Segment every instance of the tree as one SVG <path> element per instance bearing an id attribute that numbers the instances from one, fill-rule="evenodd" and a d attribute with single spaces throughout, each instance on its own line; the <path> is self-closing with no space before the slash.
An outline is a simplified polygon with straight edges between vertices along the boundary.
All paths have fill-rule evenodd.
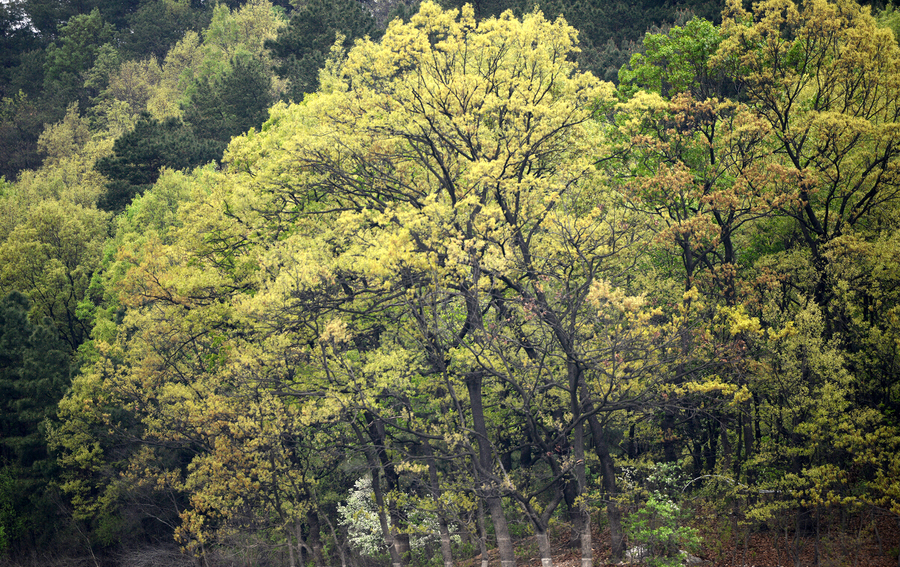
<path id="1" fill-rule="evenodd" d="M 606 174 L 595 165 L 607 147 L 604 126 L 592 118 L 612 105 L 613 87 L 577 70 L 570 57 L 576 32 L 563 21 L 549 22 L 536 12 L 518 21 L 510 14 L 476 23 L 472 9 L 445 12 L 429 2 L 407 24 L 395 19 L 380 43 L 362 39 L 343 58 L 338 49 L 323 73 L 321 91 L 296 105 L 277 105 L 261 130 L 233 140 L 225 157 L 229 167 L 179 208 L 179 227 L 165 239 L 148 241 L 134 256 L 132 267 L 117 285 L 128 313 L 97 364 L 101 388 L 117 398 L 146 425 L 143 439 L 196 451 L 195 467 L 154 469 L 162 475 L 199 490 L 203 472 L 228 461 L 239 479 L 253 478 L 277 448 L 224 428 L 213 415 L 229 415 L 230 424 L 263 400 L 276 413 L 249 421 L 273 423 L 277 414 L 343 437 L 371 474 L 383 537 L 394 563 L 402 563 L 412 527 L 404 516 L 404 494 L 415 485 L 408 471 L 426 470 L 429 452 L 446 463 L 445 478 L 457 479 L 436 489 L 461 503 L 474 496 L 487 507 L 505 566 L 516 562 L 503 498 L 511 498 L 535 527 L 544 559 L 551 560 L 547 527 L 553 510 L 564 500 L 578 519 L 584 560 L 592 558 L 586 453 L 592 443 L 604 469 L 604 486 L 613 495 L 616 485 L 605 425 L 612 413 L 652 401 L 658 381 L 681 355 L 673 346 L 690 315 L 690 297 L 666 314 L 632 291 L 627 275 L 640 257 L 646 230 L 642 218 L 619 206 L 622 197 L 605 184 Z M 219 493 L 185 516 L 236 519 L 240 510 Z M 199 542 L 213 536 L 199 520 L 182 528 Z M 230 442 L 243 450 L 240 462 L 215 449 Z M 507 424 L 514 418 L 525 421 L 524 432 L 512 434 Z M 267 519 L 274 510 L 260 500 L 252 506 Z M 511 452 L 518 452 L 520 467 L 507 467 Z M 295 499 L 273 483 L 264 489 Z M 153 469 L 146 460 L 133 470 Z M 347 423 L 341 433 L 329 424 Z"/>
<path id="2" fill-rule="evenodd" d="M 261 60 L 267 60 L 265 43 L 274 39 L 286 23 L 281 12 L 274 7 L 272 3 L 266 0 L 252 0 L 241 5 L 239 9 L 229 10 L 224 3 L 217 5 L 213 11 L 212 21 L 203 33 L 203 44 L 208 66 L 205 72 L 214 71 L 216 63 L 226 63 L 243 52 L 247 52 Z"/>
<path id="3" fill-rule="evenodd" d="M 188 169 L 220 159 L 226 143 L 217 140 L 199 139 L 191 129 L 175 117 L 160 121 L 144 114 L 133 130 L 118 139 L 113 147 L 114 155 L 101 158 L 96 165 L 96 170 L 110 179 L 106 194 L 97 202 L 101 208 L 108 211 L 121 211 L 133 198 L 151 186 L 159 177 L 161 168 Z"/>
<path id="4" fill-rule="evenodd" d="M 687 93 L 700 101 L 715 97 L 732 97 L 736 89 L 727 90 L 725 82 L 726 78 L 722 69 L 711 68 L 710 59 L 717 50 L 722 40 L 721 29 L 709 21 L 694 17 L 682 27 L 674 26 L 665 33 L 646 34 L 643 40 L 643 52 L 632 55 L 630 62 L 619 71 L 620 91 L 627 96 L 633 94 L 639 88 L 661 94 L 665 99 L 678 94 Z"/>
<path id="5" fill-rule="evenodd" d="M 0 159 L 0 174 L 12 181 L 23 169 L 34 168 L 40 165 L 40 157 L 37 151 L 37 138 L 46 118 L 22 91 L 16 95 L 11 97 L 4 97 L 0 103 Z"/>
<path id="6" fill-rule="evenodd" d="M 154 0 L 142 4 L 136 11 L 128 16 L 128 34 L 124 36 L 122 50 L 126 58 L 145 58 L 149 56 L 162 60 L 171 47 L 189 31 L 199 32 L 208 25 L 212 14 L 212 4 L 193 3 L 186 0 Z"/>
<path id="7" fill-rule="evenodd" d="M 269 107 L 274 100 L 271 95 L 271 82 L 262 63 L 248 56 L 232 58 L 229 70 L 222 76 L 211 78 L 198 84 L 185 111 L 185 119 L 190 125 L 195 136 L 202 139 L 216 140 L 227 143 L 235 136 L 254 128 L 259 129 L 267 117 Z"/>
<path id="8" fill-rule="evenodd" d="M 96 114 L 120 101 L 126 104 L 129 114 L 137 118 L 144 112 L 148 111 L 148 106 L 151 99 L 161 88 L 163 71 L 156 59 L 152 58 L 141 60 L 131 60 L 123 62 L 112 74 L 105 78 L 106 85 L 100 94 L 94 110 Z"/>
<path id="9" fill-rule="evenodd" d="M 99 10 L 95 9 L 89 14 L 81 14 L 74 16 L 59 28 L 59 41 L 48 46 L 46 54 L 44 84 L 45 92 L 56 100 L 64 101 L 63 106 L 74 100 L 86 107 L 87 95 L 83 87 L 84 79 L 82 75 L 92 68 L 102 46 L 115 40 L 115 29 L 103 19 Z"/>
<path id="10" fill-rule="evenodd" d="M 833 295 L 826 276 L 830 243 L 866 220 L 875 210 L 900 198 L 900 186 L 894 173 L 900 152 L 894 133 L 900 118 L 900 49 L 889 30 L 878 27 L 869 12 L 850 0 L 814 0 L 798 6 L 792 2 L 764 2 L 756 8 L 758 15 L 753 18 L 740 5 L 731 1 L 722 25 L 725 39 L 711 63 L 725 66 L 741 84 L 754 110 L 771 125 L 784 156 L 785 172 L 795 176 L 800 190 L 795 200 L 781 210 L 794 219 L 817 274 L 813 286 L 815 302 L 827 310 Z M 826 316 L 829 333 L 839 331 L 831 317 Z"/>
<path id="11" fill-rule="evenodd" d="M 0 513 L 0 552 L 4 552 L 12 541 L 24 547 L 24 542 L 44 540 L 42 532 L 50 518 L 43 516 L 46 507 L 42 502 L 56 466 L 54 457 L 48 451 L 44 428 L 45 422 L 55 416 L 57 402 L 61 399 L 69 385 L 70 349 L 59 340 L 52 322 L 46 319 L 40 324 L 34 324 L 29 316 L 30 303 L 22 293 L 11 292 L 0 303 L 0 408 Z"/>
<path id="12" fill-rule="evenodd" d="M 0 274 L 0 287 L 8 292 L 12 290 L 23 290 L 31 300 L 33 318 L 50 318 L 58 334 L 73 351 L 89 336 L 91 322 L 84 317 L 80 310 L 80 303 L 84 298 L 94 270 L 98 267 L 102 246 L 107 234 L 108 215 L 98 210 L 60 201 L 46 200 L 31 206 L 20 223 L 0 246 L 0 258 L 4 264 Z"/>
<path id="13" fill-rule="evenodd" d="M 3 391 L 3 415 L 0 437 L 2 441 L 2 461 L 26 469 L 52 466 L 40 428 L 41 423 L 55 413 L 56 402 L 62 397 L 68 385 L 69 355 L 66 348 L 56 335 L 51 322 L 45 319 L 41 325 L 34 325 L 29 319 L 30 303 L 25 296 L 17 292 L 12 292 L 4 298 L 0 308 L 2 312 L 0 341 L 2 368 L 0 387 Z"/>
<path id="14" fill-rule="evenodd" d="M 290 82 L 285 99 L 299 102 L 305 94 L 316 92 L 319 82 L 318 74 L 324 65 L 333 44 L 342 36 L 348 44 L 367 36 L 377 37 L 375 23 L 371 16 L 363 10 L 357 0 L 310 0 L 301 4 L 292 14 L 288 25 L 280 30 L 277 38 L 268 40 L 265 45 L 277 62 L 274 68 L 279 77 Z"/>

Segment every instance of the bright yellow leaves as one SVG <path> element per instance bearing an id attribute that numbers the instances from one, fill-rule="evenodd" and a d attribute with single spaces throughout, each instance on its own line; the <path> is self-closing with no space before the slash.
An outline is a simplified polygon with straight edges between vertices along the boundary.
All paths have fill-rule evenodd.
<path id="1" fill-rule="evenodd" d="M 889 30 L 878 27 L 868 11 L 850 0 L 810 0 L 798 5 L 788 0 L 774 0 L 757 4 L 754 19 L 735 2 L 730 3 L 722 24 L 726 37 L 712 63 L 728 66 L 745 83 L 751 107 L 771 125 L 784 155 L 783 165 L 792 168 L 801 181 L 798 202 L 784 207 L 810 231 L 808 237 L 814 249 L 858 223 L 879 202 L 897 198 L 896 163 L 900 154 L 895 144 L 900 114 L 900 51 Z"/>
<path id="2" fill-rule="evenodd" d="M 556 386 L 565 352 L 549 326 L 572 308 L 576 323 L 564 331 L 589 341 L 596 317 L 581 305 L 594 274 L 617 270 L 618 255 L 634 240 L 632 217 L 616 209 L 594 164 L 604 131 L 592 118 L 592 104 L 610 102 L 613 88 L 578 70 L 569 57 L 575 50 L 576 32 L 563 21 L 549 22 L 536 12 L 519 21 L 509 15 L 476 23 L 471 6 L 456 13 L 426 1 L 410 23 L 392 22 L 381 42 L 358 41 L 341 61 L 338 47 L 324 74 L 323 90 L 298 105 L 276 105 L 262 130 L 234 140 L 226 153 L 227 171 L 195 171 L 192 191 L 179 200 L 174 226 L 161 230 L 154 215 L 172 214 L 161 198 L 181 174 L 168 175 L 128 213 L 149 221 L 122 233 L 118 288 L 129 311 L 103 351 L 121 357 L 115 373 L 97 364 L 93 376 L 139 418 L 146 438 L 197 452 L 169 484 L 192 494 L 190 508 L 182 512 L 181 540 L 200 544 L 224 537 L 250 513 L 287 532 L 311 510 L 303 503 L 316 484 L 297 463 L 319 461 L 323 456 L 306 453 L 305 436 L 320 434 L 326 446 L 360 420 L 378 420 L 384 411 L 411 433 L 425 431 L 434 436 L 435 450 L 455 455 L 474 441 L 452 423 L 466 419 L 464 377 L 479 368 L 505 378 L 485 388 L 486 396 L 497 396 L 506 383 L 516 384 L 515 405 L 562 429 L 575 415 L 553 416 L 565 396 Z M 208 50 L 227 50 L 243 32 L 238 17 L 217 9 L 217 22 L 204 40 Z M 585 345 L 568 339 L 565 347 L 607 352 L 610 346 L 598 339 Z M 172 472 L 147 465 L 138 468 L 162 479 Z M 644 312 L 639 298 L 623 298 L 625 308 Z M 399 462 L 396 471 L 421 471 L 421 466 Z M 544 388 L 537 400 L 526 393 Z"/>

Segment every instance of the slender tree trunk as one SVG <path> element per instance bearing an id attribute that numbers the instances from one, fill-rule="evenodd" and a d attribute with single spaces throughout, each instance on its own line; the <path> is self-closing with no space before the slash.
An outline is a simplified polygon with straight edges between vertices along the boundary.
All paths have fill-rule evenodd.
<path id="1" fill-rule="evenodd" d="M 752 402 L 747 402 L 745 410 L 741 412 L 743 424 L 744 455 L 743 462 L 745 463 L 750 460 L 753 456 L 755 442 L 753 428 L 752 410 L 753 412 Z M 755 480 L 748 470 L 745 478 L 748 483 L 753 484 Z M 747 467 L 741 467 L 746 470 Z"/>
<path id="2" fill-rule="evenodd" d="M 703 473 L 704 464 L 703 453 L 703 439 L 701 435 L 702 428 L 700 424 L 700 417 L 695 413 L 688 421 L 688 431 L 691 444 L 692 466 L 692 473 L 694 478 L 700 477 Z"/>
<path id="3" fill-rule="evenodd" d="M 440 537 L 441 550 L 443 561 L 445 567 L 453 567 L 453 562 L 451 540 L 446 518 L 446 514 L 441 499 L 441 492 L 436 463 L 434 457 L 433 451 L 430 444 L 427 440 L 422 443 L 427 460 L 429 471 L 429 480 L 434 501 L 435 501 Z"/>
<path id="4" fill-rule="evenodd" d="M 706 427 L 709 447 L 707 457 L 706 468 L 707 472 L 711 473 L 715 472 L 717 459 L 719 434 L 716 428 L 717 422 L 714 418 L 709 420 Z"/>
<path id="5" fill-rule="evenodd" d="M 732 454 L 731 445 L 728 436 L 728 432 L 726 424 L 723 421 L 719 423 L 721 441 L 723 453 L 723 466 L 724 470 L 731 470 Z"/>
<path id="6" fill-rule="evenodd" d="M 590 415 L 588 419 L 596 455 L 600 462 L 603 486 L 607 496 L 607 514 L 610 528 L 611 550 L 611 562 L 620 562 L 624 556 L 624 533 L 622 527 L 621 511 L 616 500 L 618 493 L 616 484 L 614 464 L 609 449 L 603 429 L 596 415 L 592 415 L 593 410 L 592 403 L 588 400 L 585 404 L 586 413 Z"/>
<path id="7" fill-rule="evenodd" d="M 516 561 L 514 549 L 508 527 L 502 507 L 502 499 L 497 495 L 492 495 L 485 499 L 487 507 L 494 525 L 498 548 L 500 556 L 501 567 L 515 567 Z"/>
<path id="8" fill-rule="evenodd" d="M 481 567 L 488 567 L 489 563 L 487 543 L 487 535 L 485 523 L 484 507 L 481 499 L 477 497 L 477 519 L 479 534 L 478 541 L 481 554 Z"/>
<path id="9" fill-rule="evenodd" d="M 370 413 L 366 412 L 365 416 L 368 423 L 368 430 L 370 438 L 376 449 L 387 486 L 388 494 L 399 491 L 399 476 L 386 451 L 386 438 L 383 423 Z M 408 562 L 410 551 L 409 535 L 402 528 L 406 525 L 398 510 L 394 498 L 388 498 L 387 503 L 394 544 L 404 565 Z"/>
<path id="10" fill-rule="evenodd" d="M 553 497 L 540 512 L 533 507 L 527 496 L 521 495 L 517 496 L 526 514 L 532 522 L 535 530 L 535 538 L 538 544 L 541 557 L 542 567 L 552 567 L 552 551 L 548 531 L 550 518 L 558 505 L 564 497 L 564 491 L 558 481 L 556 485 L 556 490 Z M 554 476 L 561 480 L 563 470 L 555 462 L 551 462 L 551 469 Z"/>
<path id="11" fill-rule="evenodd" d="M 485 494 L 484 500 L 493 521 L 501 563 L 501 567 L 515 567 L 516 561 L 512 540 L 502 507 L 502 501 L 498 490 L 491 478 L 492 464 L 492 452 L 485 421 L 482 400 L 482 377 L 477 374 L 471 374 L 466 381 L 469 392 L 474 431 L 478 440 L 479 452 L 477 469 L 479 477 L 476 481 L 481 483 L 481 489 Z"/>
<path id="12" fill-rule="evenodd" d="M 663 451 L 664 461 L 668 463 L 676 462 L 678 459 L 675 430 L 675 411 L 671 409 L 665 408 L 661 427 L 663 438 Z"/>
<path id="13" fill-rule="evenodd" d="M 582 567 L 591 567 L 593 563 L 593 556 L 591 526 L 591 520 L 587 505 L 583 500 L 576 505 L 579 521 L 575 523 L 579 528 L 579 535 Z M 584 496 L 587 484 L 586 477 L 584 442 L 584 422 L 580 421 L 576 424 L 573 434 L 573 447 L 575 459 L 575 475 L 578 488 L 577 492 L 580 497 Z"/>
<path id="14" fill-rule="evenodd" d="M 392 563 L 392 567 L 402 567 L 402 559 L 394 539 L 392 530 L 387 516 L 383 493 L 381 486 L 379 471 L 377 463 L 375 463 L 374 471 L 370 463 L 370 468 L 373 477 L 372 482 L 373 491 L 376 503 L 378 518 L 385 542 L 390 554 Z"/>
<path id="15" fill-rule="evenodd" d="M 289 567 L 296 567 L 296 562 L 294 548 L 295 547 L 294 540 L 295 534 L 292 534 L 290 529 L 288 529 L 288 543 Z"/>
<path id="16" fill-rule="evenodd" d="M 583 519 L 583 511 L 577 502 L 579 494 L 576 478 L 564 484 L 563 489 L 566 505 L 568 509 L 570 522 L 573 526 L 569 537 L 568 546 L 572 548 L 581 547 L 582 535 L 584 532 Z"/>
<path id="17" fill-rule="evenodd" d="M 391 527 L 387 517 L 383 492 L 381 484 L 381 467 L 375 446 L 367 442 L 357 423 L 353 422 L 353 427 L 359 440 L 362 444 L 372 479 L 372 487 L 376 505 L 378 519 L 385 543 L 391 557 L 392 567 L 402 567 L 401 558 L 395 543 Z"/>
<path id="18" fill-rule="evenodd" d="M 298 557 L 298 561 L 301 566 L 307 565 L 309 557 L 313 555 L 312 550 L 303 537 L 302 530 L 302 526 L 299 522 L 295 522 L 294 527 L 294 531 L 297 542 Z"/>
<path id="19" fill-rule="evenodd" d="M 570 403 L 570 410 L 575 421 L 572 444 L 573 456 L 575 460 L 574 469 L 576 492 L 576 513 L 579 519 L 574 523 L 579 529 L 579 536 L 582 566 L 589 567 L 593 564 L 593 555 L 590 520 L 590 516 L 584 497 L 587 487 L 585 464 L 584 425 L 581 396 L 587 392 L 586 384 L 583 389 L 584 379 L 582 371 L 572 360 L 568 364 Z"/>
<path id="20" fill-rule="evenodd" d="M 326 514 L 324 518 L 328 526 L 335 544 L 335 548 L 338 550 L 339 558 L 341 563 L 341 567 L 348 567 L 348 561 L 343 544 L 340 540 L 338 536 L 337 532 L 332 523 Z"/>
<path id="21" fill-rule="evenodd" d="M 324 559 L 324 547 L 321 538 L 321 529 L 318 512 L 314 509 L 308 514 L 307 519 L 309 524 L 310 532 L 308 539 L 309 544 L 311 548 L 315 567 L 325 567 L 326 563 Z"/>
<path id="22" fill-rule="evenodd" d="M 552 550 L 547 531 L 544 529 L 539 530 L 537 528 L 535 536 L 538 544 L 541 559 L 542 567 L 552 567 L 553 564 L 552 559 Z"/>

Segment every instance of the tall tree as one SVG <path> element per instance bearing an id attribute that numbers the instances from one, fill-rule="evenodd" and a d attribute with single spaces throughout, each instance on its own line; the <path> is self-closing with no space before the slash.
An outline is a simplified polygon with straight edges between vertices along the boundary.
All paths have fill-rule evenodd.
<path id="1" fill-rule="evenodd" d="M 374 38 L 378 35 L 373 18 L 361 6 L 356 0 L 310 0 L 301 3 L 292 13 L 288 25 L 280 30 L 277 39 L 266 41 L 266 47 L 277 62 L 275 70 L 280 77 L 289 81 L 289 88 L 285 95 L 286 99 L 299 102 L 305 94 L 312 93 L 318 89 L 319 80 L 318 75 L 339 35 L 349 44 L 368 35 Z"/>
<path id="2" fill-rule="evenodd" d="M 41 325 L 34 325 L 29 318 L 30 302 L 22 293 L 12 292 L 4 298 L 0 307 L 0 349 L 1 387 L 3 392 L 3 415 L 0 427 L 0 452 L 3 461 L 24 468 L 52 466 L 39 425 L 55 413 L 55 405 L 68 387 L 69 371 L 69 355 L 67 347 L 58 339 L 51 322 L 45 319 Z"/>
<path id="3" fill-rule="evenodd" d="M 61 201 L 47 200 L 35 204 L 27 211 L 23 220 L 0 246 L 0 256 L 3 266 L 0 276 L 0 286 L 5 290 L 22 290 L 30 297 L 34 317 L 47 317 L 53 322 L 60 337 L 74 350 L 88 338 L 91 321 L 80 311 L 80 304 L 84 298 L 92 276 L 99 264 L 102 244 L 107 235 L 108 216 L 101 211 Z"/>
<path id="4" fill-rule="evenodd" d="M 88 94 L 84 87 L 84 74 L 93 67 L 102 47 L 115 40 L 115 28 L 105 21 L 99 10 L 95 9 L 88 14 L 81 14 L 74 16 L 59 27 L 59 40 L 48 46 L 44 68 L 44 87 L 46 95 L 60 102 L 62 107 L 73 101 L 81 102 L 82 107 L 86 107 Z"/>
<path id="5" fill-rule="evenodd" d="M 811 0 L 798 5 L 788 1 L 762 2 L 752 17 L 738 2 L 730 2 L 722 25 L 726 38 L 712 62 L 728 66 L 736 81 L 740 81 L 752 107 L 771 125 L 783 153 L 785 172 L 795 176 L 799 192 L 796 199 L 781 209 L 795 221 L 817 272 L 813 289 L 815 301 L 827 311 L 833 295 L 827 280 L 828 249 L 832 242 L 855 228 L 879 208 L 900 198 L 900 183 L 893 173 L 900 158 L 900 148 L 894 134 L 900 119 L 900 52 L 890 30 L 878 27 L 869 12 L 850 0 Z M 827 317 L 828 332 L 838 332 L 837 322 Z"/>
<path id="6" fill-rule="evenodd" d="M 137 195 L 149 188 L 159 177 L 161 168 L 188 169 L 220 159 L 226 143 L 222 141 L 198 138 L 189 127 L 175 117 L 161 122 L 145 114 L 137 123 L 134 130 L 117 139 L 113 148 L 114 155 L 105 157 L 97 162 L 96 169 L 110 179 L 106 194 L 97 202 L 101 208 L 108 211 L 121 211 Z"/>
<path id="7" fill-rule="evenodd" d="M 51 531 L 46 528 L 53 523 L 52 517 L 44 516 L 47 507 L 43 501 L 55 469 L 55 459 L 48 451 L 44 428 L 47 420 L 53 419 L 56 413 L 56 403 L 61 399 L 69 385 L 70 349 L 59 339 L 52 323 L 46 319 L 40 324 L 34 324 L 29 316 L 30 303 L 22 293 L 11 292 L 0 301 L 0 405 L 0 553 L 5 552 L 7 546 L 16 546 L 18 551 L 37 542 L 46 543 Z"/>
<path id="8" fill-rule="evenodd" d="M 487 508 L 505 566 L 516 563 L 507 517 L 511 498 L 536 528 L 543 559 L 551 562 L 548 526 L 553 509 L 565 500 L 579 519 L 583 561 L 592 562 L 590 515 L 582 502 L 589 489 L 585 455 L 591 438 L 604 468 L 608 492 L 617 492 L 605 423 L 611 413 L 652 401 L 658 381 L 680 354 L 672 347 L 690 314 L 690 297 L 666 314 L 629 289 L 627 273 L 642 255 L 643 219 L 618 206 L 620 195 L 605 185 L 606 173 L 595 166 L 607 147 L 605 126 L 594 120 L 594 110 L 609 110 L 614 89 L 573 64 L 574 28 L 534 13 L 519 21 L 510 14 L 477 23 L 472 8 L 447 12 L 428 2 L 408 23 L 394 22 L 380 43 L 365 39 L 326 65 L 320 92 L 295 105 L 277 105 L 263 131 L 235 139 L 226 154 L 228 172 L 196 174 L 207 180 L 179 210 L 178 229 L 133 251 L 133 265 L 117 288 L 127 309 L 120 332 L 102 350 L 116 355 L 98 358 L 95 377 L 146 424 L 145 439 L 196 450 L 196 466 L 155 472 L 196 489 L 220 461 L 241 468 L 235 482 L 262 474 L 254 463 L 272 462 L 273 443 L 259 444 L 215 418 L 261 404 L 313 427 L 346 421 L 357 440 L 352 444 L 371 473 L 383 538 L 395 564 L 403 562 L 412 525 L 404 516 L 403 493 L 413 484 L 407 471 L 421 469 L 423 442 L 450 464 L 455 478 L 475 478 L 458 500 L 476 496 Z M 202 542 L 203 516 L 238 514 L 233 503 L 210 491 L 208 500 L 184 516 L 199 519 L 182 527 Z M 506 422 L 515 416 L 527 425 L 514 435 Z M 294 498 L 273 483 L 268 497 Z M 521 467 L 508 467 L 510 451 L 519 451 Z M 239 463 L 229 443 L 243 447 Z M 258 500 L 260 515 L 273 512 Z M 248 421 L 271 423 L 255 413 Z"/>
<path id="9" fill-rule="evenodd" d="M 209 139 L 227 143 L 235 136 L 254 128 L 258 130 L 267 117 L 269 105 L 274 102 L 271 92 L 271 80 L 262 63 L 246 54 L 242 57 L 236 57 L 231 60 L 229 68 L 222 76 L 211 78 L 198 84 L 185 111 L 185 121 L 189 123 L 194 134 L 201 139 Z"/>

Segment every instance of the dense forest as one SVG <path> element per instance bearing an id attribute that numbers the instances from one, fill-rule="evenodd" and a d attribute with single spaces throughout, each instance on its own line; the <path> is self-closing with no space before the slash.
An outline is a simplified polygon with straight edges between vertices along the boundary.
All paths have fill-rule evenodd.
<path id="1" fill-rule="evenodd" d="M 554 537 L 578 549 L 583 567 L 644 555 L 654 565 L 671 565 L 714 544 L 737 547 L 764 532 L 790 563 L 855 564 L 853 546 L 871 536 L 898 565 L 897 542 L 883 541 L 885 526 L 900 527 L 900 14 L 891 5 L 840 0 L 561 1 L 253 0 L 7 0 L 0 10 L 0 564 L 175 565 L 414 565 L 521 564 L 526 544 L 550 567 Z M 604 537 L 609 556 L 596 555 L 596 538 Z"/>

